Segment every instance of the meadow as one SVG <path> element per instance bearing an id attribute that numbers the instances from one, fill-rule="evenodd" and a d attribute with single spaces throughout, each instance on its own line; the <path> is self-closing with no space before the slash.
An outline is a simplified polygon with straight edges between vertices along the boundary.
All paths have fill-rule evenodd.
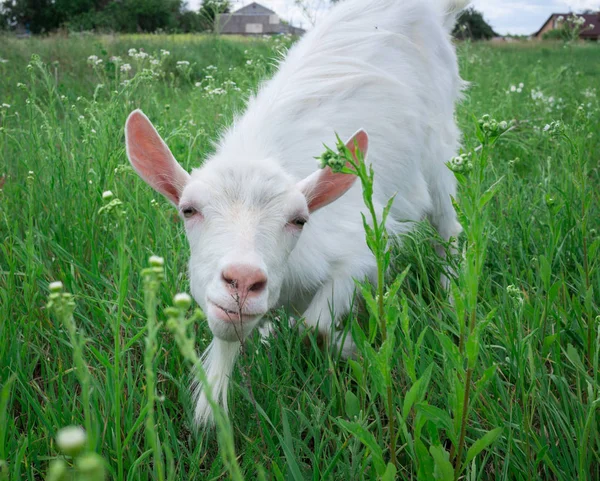
<path id="1" fill-rule="evenodd" d="M 58 459 L 72 465 L 54 441 L 60 428 L 71 425 L 86 426 L 86 451 L 98 453 L 109 480 L 283 479 L 600 480 L 600 171 L 600 46 L 592 44 L 534 43 L 458 45 L 461 76 L 470 83 L 456 116 L 464 134 L 463 156 L 451 162 L 461 185 L 456 203 L 465 232 L 459 240 L 461 255 L 451 260 L 459 275 L 453 286 L 454 306 L 438 284 L 442 266 L 434 251 L 435 234 L 425 222 L 393 249 L 384 315 L 347 319 L 348 327 L 368 340 L 356 361 L 343 361 L 312 334 L 287 325 L 285 312 L 274 313 L 275 334 L 266 347 L 255 334 L 246 342 L 230 388 L 229 421 L 216 429 L 194 430 L 189 392 L 190 366 L 165 322 L 169 316 L 183 322 L 184 310 L 166 312 L 176 293 L 188 291 L 187 271 L 188 247 L 177 212 L 138 178 L 126 159 L 123 129 L 129 111 L 140 107 L 155 124 L 180 163 L 189 171 L 211 153 L 214 141 L 262 81 L 271 75 L 291 39 L 224 39 L 207 36 L 80 36 L 0 40 L 0 480 L 44 480 L 49 466 Z M 198 351 L 204 349 L 212 337 L 204 321 L 190 327 Z M 147 270 L 150 256 L 163 257 L 165 266 Z M 387 323 L 387 339 L 373 319 Z M 51 296 L 49 284 L 62 281 Z M 100 479 L 89 473 L 76 479 Z M 391 282 L 405 272 L 402 284 Z"/>

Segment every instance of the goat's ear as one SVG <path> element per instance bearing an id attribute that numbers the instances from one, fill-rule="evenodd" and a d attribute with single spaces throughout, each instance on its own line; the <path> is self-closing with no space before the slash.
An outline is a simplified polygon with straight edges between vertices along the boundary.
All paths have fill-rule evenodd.
<path id="1" fill-rule="evenodd" d="M 357 179 L 356 175 L 333 172 L 329 166 L 322 169 L 318 170 L 298 183 L 299 188 L 307 198 L 309 212 L 313 212 L 329 204 L 339 198 L 349 190 Z M 357 149 L 362 153 L 362 160 L 366 157 L 368 146 L 368 136 L 364 130 L 360 130 L 347 141 L 346 145 L 352 153 L 355 161 L 358 162 Z M 347 167 L 352 168 L 348 162 Z"/>
<path id="2" fill-rule="evenodd" d="M 173 204 L 178 205 L 182 191 L 189 180 L 190 176 L 178 163 L 167 146 L 149 120 L 141 110 L 135 110 L 129 116 L 126 122 L 125 133 L 127 155 L 132 165 L 143 180 L 156 190 L 168 198 Z"/>

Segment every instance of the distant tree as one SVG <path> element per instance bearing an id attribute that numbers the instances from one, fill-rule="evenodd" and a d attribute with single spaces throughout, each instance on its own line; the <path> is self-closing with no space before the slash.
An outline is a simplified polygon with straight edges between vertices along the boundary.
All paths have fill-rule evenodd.
<path id="1" fill-rule="evenodd" d="M 23 25 L 33 33 L 49 32 L 63 25 L 79 30 L 88 30 L 95 29 L 132 32 L 139 31 L 154 31 L 158 29 L 176 29 L 182 5 L 182 0 L 5 0 L 3 7 L 3 15 L 5 23 L 12 26 Z"/>
<path id="2" fill-rule="evenodd" d="M 205 31 L 212 31 L 215 26 L 215 20 L 218 14 L 227 13 L 231 11 L 231 0 L 203 0 L 198 13 L 200 20 L 201 29 Z"/>
<path id="3" fill-rule="evenodd" d="M 497 35 L 489 24 L 485 20 L 480 12 L 472 7 L 462 12 L 458 18 L 453 34 L 456 38 L 463 39 L 469 38 L 475 40 L 489 39 Z"/>

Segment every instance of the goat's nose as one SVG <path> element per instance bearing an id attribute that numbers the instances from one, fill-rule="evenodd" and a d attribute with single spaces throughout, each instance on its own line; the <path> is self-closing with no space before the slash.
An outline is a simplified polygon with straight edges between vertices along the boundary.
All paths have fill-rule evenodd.
<path id="1" fill-rule="evenodd" d="M 265 290 L 267 283 L 267 276 L 263 270 L 254 266 L 243 264 L 233 264 L 224 268 L 222 272 L 222 279 L 231 293 L 237 295 L 243 299 L 255 296 L 261 293 Z"/>

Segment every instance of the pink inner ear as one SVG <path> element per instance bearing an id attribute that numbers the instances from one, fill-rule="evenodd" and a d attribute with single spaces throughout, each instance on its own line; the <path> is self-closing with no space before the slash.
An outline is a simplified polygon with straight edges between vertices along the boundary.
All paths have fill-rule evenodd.
<path id="1" fill-rule="evenodd" d="M 328 167 L 313 173 L 312 175 L 299 182 L 298 186 L 307 198 L 309 212 L 313 212 L 323 207 L 336 200 L 349 190 L 357 179 L 356 175 L 339 173 L 335 173 Z M 362 154 L 362 159 L 366 157 L 368 146 L 368 137 L 365 131 L 360 130 L 345 144 L 353 154 L 355 162 L 358 162 L 356 152 L 357 147 Z M 347 167 L 352 169 L 352 165 L 348 162 Z"/>
<path id="2" fill-rule="evenodd" d="M 127 154 L 132 165 L 141 177 L 153 188 L 164 195 L 172 202 L 178 205 L 181 193 L 189 178 L 189 174 L 180 166 L 149 120 L 140 110 L 133 111 L 127 120 L 125 129 L 126 137 Z"/>

